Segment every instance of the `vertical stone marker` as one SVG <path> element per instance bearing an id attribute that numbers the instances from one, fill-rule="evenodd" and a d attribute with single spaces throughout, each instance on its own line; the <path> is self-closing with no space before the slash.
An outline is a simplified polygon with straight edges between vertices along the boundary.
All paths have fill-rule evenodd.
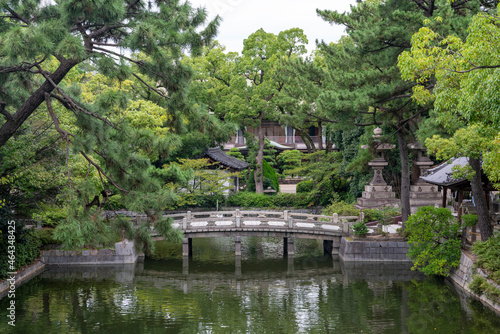
<path id="1" fill-rule="evenodd" d="M 440 205 L 442 200 L 441 192 L 438 191 L 438 186 L 428 183 L 424 180 L 421 177 L 426 175 L 429 168 L 434 164 L 425 153 L 423 153 L 427 150 L 418 143 L 407 144 L 409 148 L 417 151 L 417 159 L 414 163 L 419 169 L 419 177 L 415 184 L 410 186 L 410 205 L 412 214 L 416 212 L 419 207 L 433 205 Z"/>
<path id="2" fill-rule="evenodd" d="M 372 167 L 374 175 L 368 186 L 366 186 L 361 198 L 358 198 L 357 203 L 355 207 L 359 209 L 374 208 L 400 205 L 400 200 L 395 198 L 395 194 L 392 190 L 392 186 L 388 185 L 383 177 L 383 170 L 388 164 L 384 157 L 383 151 L 394 149 L 394 145 L 390 144 L 381 143 L 380 139 L 382 136 L 382 128 L 375 128 L 373 137 L 378 144 L 376 149 L 377 157 L 367 164 Z"/>

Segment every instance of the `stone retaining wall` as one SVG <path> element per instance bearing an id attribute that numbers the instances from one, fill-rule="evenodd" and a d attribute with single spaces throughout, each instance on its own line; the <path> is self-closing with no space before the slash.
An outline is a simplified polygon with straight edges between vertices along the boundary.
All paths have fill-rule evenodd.
<path id="1" fill-rule="evenodd" d="M 19 272 L 15 276 L 15 284 L 17 289 L 22 283 L 26 282 L 33 277 L 40 273 L 45 268 L 45 264 L 41 261 L 36 261 L 36 262 Z M 0 282 L 0 299 L 4 297 L 7 293 L 10 287 L 8 281 Z"/>
<path id="2" fill-rule="evenodd" d="M 42 261 L 47 264 L 59 264 L 63 265 L 70 264 L 74 265 L 109 264 L 120 264 L 135 263 L 139 257 L 135 249 L 134 242 L 125 240 L 127 241 L 115 243 L 115 250 L 110 249 L 92 250 L 69 251 L 63 250 L 54 250 L 42 251 Z"/>
<path id="3" fill-rule="evenodd" d="M 402 241 L 365 241 L 351 240 L 344 238 L 342 238 L 339 251 L 339 255 L 343 261 L 372 261 L 395 262 L 412 262 L 407 256 L 407 254 L 409 247 L 407 243 Z"/>
<path id="4" fill-rule="evenodd" d="M 462 289 L 465 293 L 478 299 L 485 305 L 493 310 L 499 314 L 500 314 L 500 304 L 488 298 L 484 295 L 479 296 L 470 290 L 469 287 L 474 275 L 477 274 L 485 278 L 488 276 L 482 270 L 478 268 L 474 268 L 474 262 L 473 258 L 469 255 L 462 251 L 459 267 L 451 271 L 449 278 L 449 280 Z M 487 279 L 488 283 L 493 285 L 500 289 L 500 287 L 492 281 Z"/>

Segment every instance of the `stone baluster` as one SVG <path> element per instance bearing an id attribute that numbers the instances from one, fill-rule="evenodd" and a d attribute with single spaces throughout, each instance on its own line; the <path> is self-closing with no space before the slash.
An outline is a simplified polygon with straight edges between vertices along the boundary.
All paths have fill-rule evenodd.
<path id="1" fill-rule="evenodd" d="M 346 235 L 350 234 L 349 223 L 347 220 L 343 220 L 342 225 L 342 229 L 343 233 L 348 234 Z"/>
<path id="2" fill-rule="evenodd" d="M 241 226 L 241 217 L 240 210 L 238 209 L 236 209 L 235 214 L 236 228 L 240 228 Z"/>

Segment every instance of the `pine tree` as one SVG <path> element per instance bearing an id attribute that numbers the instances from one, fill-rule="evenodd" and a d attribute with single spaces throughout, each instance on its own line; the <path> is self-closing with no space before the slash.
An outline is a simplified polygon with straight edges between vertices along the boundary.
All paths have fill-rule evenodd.
<path id="1" fill-rule="evenodd" d="M 343 24 L 346 28 L 347 35 L 336 44 L 322 45 L 325 62 L 330 74 L 325 93 L 318 98 L 321 108 L 330 112 L 330 117 L 338 121 L 343 125 L 354 124 L 361 126 L 380 125 L 391 127 L 398 143 L 401 163 L 401 199 L 403 222 L 407 219 L 410 212 L 409 197 L 410 175 L 410 164 L 407 144 L 422 114 L 428 112 L 430 105 L 419 106 L 411 100 L 413 83 L 402 80 L 397 64 L 398 55 L 411 47 L 411 36 L 422 26 L 425 19 L 439 17 L 439 31 L 444 34 L 454 33 L 464 35 L 471 16 L 482 8 L 479 1 L 402 1 L 391 0 L 387 1 L 358 1 L 356 6 L 351 6 L 351 13 L 341 13 L 325 10 L 318 10 L 318 14 L 329 23 Z"/>
<path id="2" fill-rule="evenodd" d="M 179 61 L 184 49 L 189 49 L 193 55 L 199 54 L 203 47 L 216 33 L 219 17 L 202 28 L 206 18 L 206 12 L 175 0 L 148 2 L 131 0 L 91 1 L 62 0 L 55 3 L 31 0 L 0 3 L 0 112 L 4 117 L 0 127 L 0 147 L 5 145 L 37 110 L 45 110 L 66 148 L 66 162 L 75 154 L 84 159 L 88 171 L 95 171 L 100 182 L 101 192 L 97 194 L 95 185 L 86 177 L 80 185 L 73 182 L 70 168 L 67 168 L 68 183 L 63 196 L 67 202 L 69 213 L 66 223 L 60 226 L 58 235 L 74 246 L 107 242 L 110 226 L 104 223 L 99 213 L 111 194 L 120 193 L 123 201 L 129 210 L 142 211 L 148 215 L 147 226 L 154 226 L 166 236 L 180 237 L 161 216 L 161 209 L 177 200 L 176 194 L 162 186 L 166 183 L 181 180 L 186 177 L 180 170 L 156 168 L 151 162 L 152 157 L 168 156 L 181 142 L 180 135 L 187 132 L 187 125 L 209 132 L 218 125 L 187 101 L 186 95 L 191 76 L 191 69 Z M 124 113 L 130 99 L 136 99 L 141 93 L 144 100 L 154 102 L 167 116 L 162 126 L 169 134 L 160 137 L 154 128 L 136 125 L 134 118 L 129 118 Z M 71 71 L 86 71 L 99 73 L 118 84 L 120 89 L 97 94 L 94 100 L 86 100 L 79 82 L 66 80 Z M 147 248 L 152 245 L 145 232 L 150 227 L 140 227 L 135 238 Z M 130 92 L 123 89 L 123 83 L 130 79 L 143 88 Z M 71 122 L 65 122 L 61 108 L 71 113 Z"/>

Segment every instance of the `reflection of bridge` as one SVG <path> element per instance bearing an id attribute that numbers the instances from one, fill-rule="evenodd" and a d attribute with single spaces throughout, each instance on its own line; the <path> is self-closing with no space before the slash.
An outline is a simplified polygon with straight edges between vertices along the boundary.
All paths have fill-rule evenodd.
<path id="1" fill-rule="evenodd" d="M 332 250 L 339 247 L 341 237 L 349 235 L 351 222 L 362 220 L 363 216 L 340 216 L 336 213 L 331 216 L 297 213 L 286 211 L 243 211 L 237 210 L 233 211 L 189 212 L 164 216 L 173 219 L 173 227 L 182 231 L 185 237 L 183 243 L 183 256 L 192 255 L 192 238 L 209 237 L 222 237 L 235 236 L 235 255 L 241 255 L 241 236 L 271 237 L 284 237 L 284 255 L 294 254 L 294 238 L 316 239 L 323 240 L 324 252 L 332 255 Z"/>
<path id="2" fill-rule="evenodd" d="M 288 258 L 287 266 L 283 267 L 276 261 L 277 266 L 270 270 L 268 266 L 261 270 L 249 269 L 242 271 L 241 257 L 235 257 L 234 271 L 230 271 L 225 265 L 215 264 L 207 271 L 206 269 L 199 272 L 189 270 L 190 258 L 184 257 L 182 263 L 182 271 L 179 265 L 172 266 L 172 261 L 167 265 L 151 267 L 140 262 L 113 266 L 68 266 L 50 265 L 40 276 L 45 279 L 63 280 L 109 280 L 121 283 L 130 283 L 143 282 L 158 288 L 173 288 L 187 293 L 195 287 L 203 287 L 210 290 L 220 287 L 233 288 L 238 291 L 251 287 L 257 287 L 264 290 L 278 285 L 289 288 L 304 282 L 317 282 L 334 280 L 346 284 L 351 281 L 362 280 L 367 280 L 371 282 L 386 281 L 409 281 L 415 279 L 419 280 L 425 277 L 422 273 L 410 270 L 411 263 L 384 263 L 344 262 L 335 257 L 318 257 L 299 259 Z"/>

